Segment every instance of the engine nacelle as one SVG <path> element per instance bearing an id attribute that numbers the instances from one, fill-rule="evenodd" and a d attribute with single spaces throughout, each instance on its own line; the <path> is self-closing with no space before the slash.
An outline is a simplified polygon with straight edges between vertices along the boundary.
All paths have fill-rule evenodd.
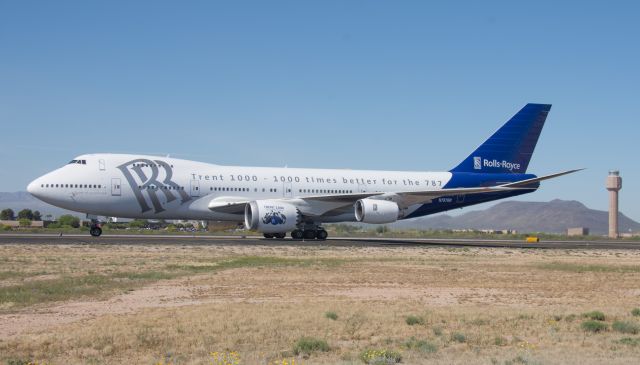
<path id="1" fill-rule="evenodd" d="M 387 223 L 392 223 L 398 220 L 399 212 L 400 211 L 397 203 L 390 201 L 370 199 L 367 198 L 356 201 L 355 206 L 355 217 L 358 222 L 378 224 Z"/>
<path id="2" fill-rule="evenodd" d="M 276 200 L 256 200 L 248 203 L 245 207 L 245 226 L 247 229 L 254 230 L 264 233 L 283 233 L 295 230 L 300 218 L 300 214 L 298 210 L 294 205 L 284 202 Z"/>

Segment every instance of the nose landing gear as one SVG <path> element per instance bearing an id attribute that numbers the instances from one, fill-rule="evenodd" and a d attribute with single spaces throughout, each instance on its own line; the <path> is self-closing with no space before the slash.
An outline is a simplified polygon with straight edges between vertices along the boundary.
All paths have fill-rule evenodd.
<path id="1" fill-rule="evenodd" d="M 94 215 L 87 214 L 86 218 L 91 222 L 89 228 L 90 226 L 89 234 L 94 237 L 99 237 L 102 233 L 100 222 L 98 218 L 98 216 Z"/>
<path id="2" fill-rule="evenodd" d="M 102 230 L 98 223 L 92 223 L 90 227 L 90 231 L 91 236 L 95 237 L 99 237 L 102 233 Z"/>

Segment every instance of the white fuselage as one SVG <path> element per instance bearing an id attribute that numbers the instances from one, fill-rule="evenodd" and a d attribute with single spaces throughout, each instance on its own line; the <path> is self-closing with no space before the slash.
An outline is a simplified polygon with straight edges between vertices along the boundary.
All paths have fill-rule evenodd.
<path id="1" fill-rule="evenodd" d="M 27 188 L 33 195 L 46 202 L 60 207 L 93 215 L 153 219 L 185 219 L 243 221 L 243 215 L 212 211 L 209 206 L 213 200 L 234 201 L 269 199 L 285 199 L 294 201 L 300 198 L 323 195 L 339 195 L 370 192 L 385 192 L 438 190 L 443 188 L 451 178 L 451 172 L 366 171 L 351 170 L 250 167 L 224 166 L 165 157 L 117 154 L 89 154 L 77 157 L 72 162 L 33 181 Z M 318 219 L 322 221 L 355 221 L 352 211 L 341 215 Z M 408 209 L 407 213 L 417 209 L 417 205 Z"/>

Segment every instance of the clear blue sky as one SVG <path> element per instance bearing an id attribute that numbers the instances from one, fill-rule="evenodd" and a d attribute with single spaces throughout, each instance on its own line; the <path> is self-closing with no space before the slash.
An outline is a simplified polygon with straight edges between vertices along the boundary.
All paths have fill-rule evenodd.
<path id="1" fill-rule="evenodd" d="M 63 164 L 76 155 L 92 152 L 158 153 L 221 164 L 368 169 L 445 170 L 454 166 L 528 101 L 554 104 L 529 169 L 537 175 L 586 166 L 586 171 L 544 183 L 540 191 L 521 198 L 525 200 L 576 199 L 596 209 L 607 209 L 607 195 L 603 185 L 609 168 L 620 168 L 623 179 L 621 210 L 631 217 L 640 220 L 640 174 L 638 170 L 640 87 L 640 7 L 638 2 L 480 1 L 228 1 L 224 2 L 132 1 L 0 1 L 0 191 L 24 190 L 30 180 Z"/>

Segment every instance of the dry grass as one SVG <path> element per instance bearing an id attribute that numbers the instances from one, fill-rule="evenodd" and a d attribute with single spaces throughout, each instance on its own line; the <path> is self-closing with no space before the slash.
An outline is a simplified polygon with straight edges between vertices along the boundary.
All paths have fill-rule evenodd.
<path id="1" fill-rule="evenodd" d="M 405 364 L 438 363 L 563 364 L 632 363 L 640 356 L 640 335 L 620 330 L 622 322 L 630 329 L 638 320 L 630 312 L 640 304 L 640 254 L 633 251 L 525 250 L 506 249 L 286 247 L 276 246 L 125 246 L 17 245 L 0 247 L 0 362 L 33 360 L 53 364 L 83 363 L 106 364 L 135 363 L 211 364 L 221 356 L 234 357 L 240 364 L 283 364 L 282 360 L 299 364 L 362 364 L 361 354 L 370 348 L 398 352 Z M 619 329 L 592 333 L 581 329 L 582 314 L 600 310 L 607 316 L 602 323 Z M 326 341 L 329 351 L 296 351 L 296 346 L 303 337 Z M 411 317 L 420 318 L 422 324 L 408 326 L 406 320 Z M 335 314 L 336 320 L 327 320 L 327 312 Z"/>

